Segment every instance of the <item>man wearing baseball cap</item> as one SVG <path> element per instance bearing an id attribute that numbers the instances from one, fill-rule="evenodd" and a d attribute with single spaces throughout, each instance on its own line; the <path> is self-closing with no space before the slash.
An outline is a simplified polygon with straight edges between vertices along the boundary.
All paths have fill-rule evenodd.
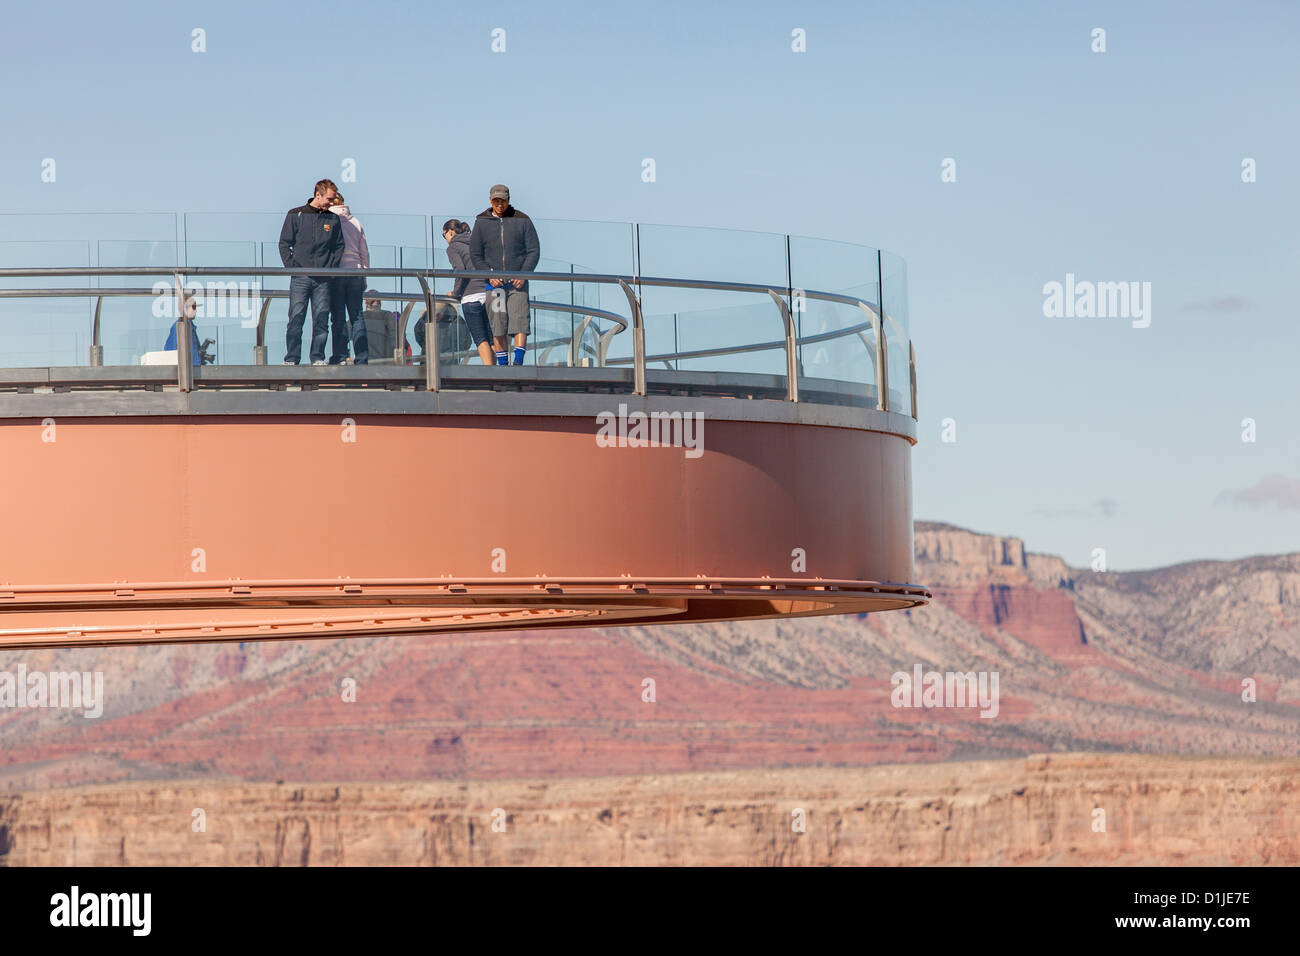
<path id="1" fill-rule="evenodd" d="M 540 244 L 536 230 L 530 218 L 510 204 L 510 192 L 507 186 L 499 184 L 490 187 L 490 207 L 477 215 L 470 239 L 470 255 L 473 268 L 477 270 L 528 272 L 535 270 L 540 258 Z M 513 336 L 513 365 L 523 365 L 526 339 L 530 329 L 527 279 L 489 279 L 488 315 L 497 365 L 507 365 L 509 339 Z"/>

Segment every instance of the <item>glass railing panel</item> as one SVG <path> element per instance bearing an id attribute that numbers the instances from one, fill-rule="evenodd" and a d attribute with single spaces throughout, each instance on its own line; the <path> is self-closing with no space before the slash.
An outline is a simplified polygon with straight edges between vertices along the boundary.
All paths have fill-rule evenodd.
<path id="1" fill-rule="evenodd" d="M 603 350 L 607 335 L 612 338 L 618 328 L 617 324 L 597 317 L 578 315 L 579 329 L 573 363 L 577 367 L 600 366 L 603 362 Z"/>
<path id="2" fill-rule="evenodd" d="M 877 402 L 876 378 L 877 346 L 873 317 L 855 305 L 804 297 L 804 311 L 796 317 L 801 336 L 800 357 L 801 392 L 811 399 L 816 391 L 838 382 L 850 387 L 836 391 L 844 393 L 836 400 L 873 408 Z M 866 299 L 874 289 L 862 288 L 845 292 Z"/>
<path id="3" fill-rule="evenodd" d="M 281 268 L 282 264 L 278 250 L 278 243 L 271 241 L 258 242 L 258 265 L 267 268 Z M 263 288 L 272 289 L 287 290 L 289 286 L 289 278 L 282 276 L 264 276 L 261 280 Z"/>
<path id="4" fill-rule="evenodd" d="M 118 265 L 174 265 L 161 250 L 175 251 L 179 219 L 173 214 L 10 214 L 0 215 L 0 267 L 26 268 L 87 267 Z M 89 360 L 95 299 L 79 298 L 0 299 L 0 315 L 15 332 L 7 335 L 8 345 L 2 365 L 14 367 L 85 365 Z M 66 277 L 4 279 L 6 288 L 124 288 L 133 285 L 151 286 L 148 277 L 132 280 Z M 111 238 L 159 253 L 145 260 L 137 256 L 99 259 L 102 244 Z M 104 309 L 119 309 L 127 299 L 105 298 Z"/>
<path id="5" fill-rule="evenodd" d="M 626 275 L 633 274 L 633 230 L 631 224 L 620 222 L 588 222 L 560 219 L 533 219 L 538 233 L 542 258 L 572 264 L 577 272 Z"/>
<path id="6" fill-rule="evenodd" d="M 283 264 L 277 248 L 286 213 L 186 213 L 184 217 L 184 238 L 187 252 L 186 265 L 220 266 L 225 263 L 204 261 L 206 255 L 212 249 L 197 244 L 217 241 L 256 242 L 263 250 L 263 265 L 277 267 Z M 376 247 L 412 247 L 428 249 L 427 218 L 421 215 L 393 214 L 366 215 L 354 208 L 352 213 L 362 225 L 374 265 Z"/>
<path id="7" fill-rule="evenodd" d="M 108 366 L 140 364 L 141 356 L 150 351 L 162 350 L 178 312 L 176 300 L 174 274 L 179 268 L 177 243 L 171 238 L 163 240 L 126 240 L 102 239 L 95 243 L 98 265 L 102 267 L 158 267 L 158 274 L 149 276 L 107 276 L 98 278 L 100 289 L 151 290 L 148 296 L 105 296 L 100 307 L 100 343 L 103 347 L 103 363 Z"/>
<path id="8" fill-rule="evenodd" d="M 234 272 L 217 276 L 187 277 L 187 284 L 199 284 L 206 290 L 216 290 L 216 294 L 206 296 L 195 318 L 198 341 L 213 338 L 217 364 L 246 365 L 254 363 L 263 292 L 288 291 L 288 277 L 252 277 Z M 183 258 L 187 267 L 255 266 L 277 268 L 283 265 L 277 246 L 285 213 L 216 212 L 183 214 Z M 266 343 L 268 364 L 279 364 L 284 356 L 284 335 L 287 322 L 288 298 L 272 297 L 267 313 Z M 220 290 L 231 288 L 217 283 L 234 283 L 235 295 Z M 307 318 L 305 338 L 310 337 L 310 317 Z"/>
<path id="9" fill-rule="evenodd" d="M 772 233 L 702 227 L 641 224 L 636 228 L 641 275 L 682 279 L 713 280 L 757 284 L 780 291 L 787 287 L 786 236 Z"/>
<path id="10" fill-rule="evenodd" d="M 668 362 L 681 370 L 752 372 L 785 375 L 784 326 L 779 309 L 766 293 L 709 290 L 642 284 L 642 306 L 646 319 L 647 353 L 651 355 L 708 350 L 714 353 Z M 648 225 L 638 227 L 640 274 L 645 277 L 752 284 L 784 293 L 787 289 L 786 237 L 775 234 L 719 229 Z M 727 351 L 772 342 L 782 343 L 779 349 Z M 663 369 L 663 360 L 653 364 Z"/>
<path id="11" fill-rule="evenodd" d="M 575 366 L 600 366 L 606 350 L 613 356 L 624 352 L 631 355 L 630 332 L 622 331 L 619 323 L 601 315 L 584 312 L 580 309 L 602 310 L 602 285 L 578 280 L 571 284 L 568 302 L 577 309 L 573 312 L 574 334 L 578 336 L 578 346 L 574 361 Z M 630 315 L 626 298 L 618 287 L 613 287 L 618 299 L 610 303 L 615 307 L 604 310 L 620 317 L 630 325 Z M 575 265 L 573 274 L 580 276 L 583 270 Z"/>
<path id="12" fill-rule="evenodd" d="M 155 267 L 159 269 L 158 278 L 164 278 L 178 270 L 178 245 L 173 238 L 168 237 L 163 239 L 145 240 L 99 239 L 94 244 L 97 265 L 103 267 Z M 152 277 L 119 277 L 109 276 L 99 278 L 99 285 L 106 287 L 131 288 L 152 286 Z"/>
<path id="13" fill-rule="evenodd" d="M 2 284 L 7 289 L 88 289 L 87 297 L 33 298 L 0 297 L 0 320 L 3 324 L 5 341 L 1 365 L 9 368 L 87 365 L 95 300 L 90 288 L 94 281 L 82 276 L 70 277 L 6 278 Z M 0 240 L 0 268 L 22 268 L 86 267 L 90 265 L 92 252 L 88 240 Z"/>
<path id="14" fill-rule="evenodd" d="M 0 239 L 0 268 L 33 268 L 87 267 L 93 264 L 92 243 L 86 240 L 54 240 Z M 91 286 L 98 284 L 82 276 L 52 278 L 38 277 L 17 277 L 3 279 L 5 288 L 38 288 Z"/>
<path id="15" fill-rule="evenodd" d="M 371 247 L 373 265 L 373 246 L 378 245 L 387 245 L 399 248 L 424 249 L 427 256 L 430 245 L 429 224 L 427 216 L 407 214 L 373 214 L 350 204 L 350 212 L 361 224 L 368 243 Z"/>
<path id="16" fill-rule="evenodd" d="M 792 314 L 800 337 L 801 374 L 814 381 L 801 386 L 805 390 L 825 387 L 816 380 L 847 382 L 853 387 L 845 391 L 854 403 L 874 408 L 877 403 L 876 380 L 876 335 L 872 317 L 878 307 L 880 291 L 876 250 L 866 246 L 820 239 L 792 236 L 789 241 L 793 298 Z M 865 303 L 867 310 L 856 304 L 821 297 L 825 294 L 845 297 Z"/>
<path id="17" fill-rule="evenodd" d="M 170 213 L 69 213 L 65 214 L 0 214 L 0 242 L 78 242 L 88 244 L 93 252 L 100 240 L 177 242 L 179 238 L 178 215 Z M 89 265 L 99 265 L 93 260 Z"/>
<path id="18" fill-rule="evenodd" d="M 569 365 L 572 340 L 581 322 L 576 313 L 563 311 L 557 308 L 533 308 L 531 315 L 531 332 L 526 364 L 551 365 Z M 571 304 L 576 295 L 571 282 L 538 279 L 529 282 L 530 301 L 548 303 L 560 306 Z M 559 273 L 573 275 L 571 263 L 543 256 L 540 260 L 536 271 Z"/>
<path id="19" fill-rule="evenodd" d="M 433 267 L 433 256 L 430 249 L 424 245 L 400 245 L 393 247 L 391 259 L 386 251 L 381 255 L 376 249 L 386 249 L 390 247 L 374 247 L 371 251 L 371 268 L 395 268 L 424 271 Z M 392 288 L 405 293 L 419 294 L 423 291 L 417 278 L 411 276 L 389 281 Z M 441 289 L 431 286 L 435 292 L 446 292 L 448 289 Z"/>
<path id="20" fill-rule="evenodd" d="M 211 364 L 234 365 L 254 365 L 254 349 L 263 299 L 264 279 L 233 270 L 228 273 L 186 278 L 186 288 L 200 293 L 195 320 L 196 338 L 202 348 L 211 339 L 211 345 L 204 350 L 214 359 Z M 190 240 L 186 254 L 193 261 L 234 267 L 258 265 L 258 244 L 250 241 L 222 240 L 200 241 Z"/>
<path id="21" fill-rule="evenodd" d="M 174 292 L 170 283 L 168 288 L 149 298 L 105 298 L 101 311 L 100 342 L 103 348 L 103 365 L 108 366 L 135 366 L 160 362 L 166 357 L 150 354 L 164 351 L 179 312 Z M 239 325 L 239 318 L 228 320 L 205 314 L 205 303 L 218 301 L 217 297 L 205 295 L 205 290 L 186 285 L 187 294 L 196 294 L 197 307 L 193 324 L 196 341 L 202 351 L 218 362 L 223 361 L 220 345 L 227 344 L 225 354 L 229 355 L 236 346 L 226 340 Z M 245 329 L 239 343 L 248 354 L 239 354 L 237 364 L 252 364 L 251 347 L 255 329 Z"/>
<path id="22" fill-rule="evenodd" d="M 423 321 L 425 310 L 420 283 L 414 276 L 397 278 L 370 277 L 367 282 L 367 291 L 371 290 L 415 297 L 383 300 L 382 309 L 400 314 L 410 306 L 405 333 L 405 343 L 409 347 L 411 356 L 422 356 L 423 349 L 419 342 L 419 323 Z M 422 271 L 433 267 L 431 251 L 425 244 L 401 246 L 371 246 L 371 267 L 417 270 Z M 448 354 L 448 343 L 444 341 L 441 345 L 445 358 Z M 436 294 L 439 290 L 434 282 L 430 287 Z M 447 338 L 454 341 L 455 336 L 451 335 Z M 442 331 L 447 331 L 446 322 Z M 386 359 L 392 356 L 385 354 Z"/>
<path id="23" fill-rule="evenodd" d="M 430 251 L 427 247 L 419 246 L 401 246 L 396 249 L 398 268 L 413 270 L 423 270 L 438 267 L 436 255 L 431 259 Z M 404 291 L 419 291 L 419 282 L 414 279 L 405 280 L 414 283 L 414 287 Z M 375 259 L 375 255 L 372 251 L 372 268 L 379 268 L 380 264 Z"/>
<path id="24" fill-rule="evenodd" d="M 203 213 L 189 212 L 182 216 L 184 264 L 191 267 L 223 266 L 231 263 L 216 261 L 210 257 L 231 248 L 213 244 L 226 243 L 253 243 L 263 248 L 264 265 L 274 267 L 282 266 L 278 252 L 278 242 L 284 220 L 284 213 L 225 212 Z"/>
<path id="25" fill-rule="evenodd" d="M 685 372 L 745 372 L 785 377 L 785 333 L 780 314 L 770 296 L 750 293 L 710 293 L 717 306 L 656 315 L 646 315 L 646 368 L 669 369 Z"/>
<path id="26" fill-rule="evenodd" d="M 264 342 L 267 347 L 267 361 L 269 365 L 278 365 L 283 361 L 285 353 L 285 336 L 287 325 L 288 298 L 276 295 L 271 300 L 268 308 L 264 333 Z M 258 242 L 258 266 L 278 269 L 282 264 L 278 249 L 278 241 L 267 241 Z M 287 293 L 289 286 L 289 278 L 281 276 L 264 276 L 260 279 L 263 292 L 276 291 Z M 304 327 L 310 328 L 310 316 Z"/>
<path id="27" fill-rule="evenodd" d="M 854 401 L 875 404 L 876 346 L 871 317 L 884 303 L 891 408 L 910 413 L 906 267 L 897 256 L 881 254 L 885 277 L 878 276 L 876 251 L 855 244 L 734 230 L 535 219 L 542 251 L 537 271 L 576 279 L 533 279 L 529 364 L 598 364 L 607 344 L 610 363 L 626 368 L 633 352 L 631 331 L 611 335 L 620 324 L 585 310 L 605 310 L 631 320 L 628 302 L 619 286 L 580 280 L 584 274 L 638 275 L 650 368 L 785 374 L 784 328 L 778 306 L 763 292 L 683 288 L 676 281 L 735 282 L 772 290 L 790 302 L 799 339 L 798 362 L 805 391 L 821 380 L 845 383 Z M 153 290 L 177 268 L 202 292 L 196 323 L 199 341 L 210 338 L 216 363 L 253 363 L 263 294 L 288 290 L 288 277 L 251 277 L 240 269 L 281 264 L 277 241 L 284 213 L 192 213 L 183 215 L 69 216 L 0 216 L 0 265 L 144 266 L 159 271 L 153 276 L 9 280 L 8 289 L 50 287 L 147 291 L 139 297 L 105 296 L 99 312 L 104 364 L 136 364 L 146 352 L 160 350 L 175 318 L 174 297 Z M 0 311 L 19 331 L 7 365 L 84 364 L 88 359 L 95 298 L 91 295 L 39 300 L 0 299 Z M 372 269 L 421 270 L 450 268 L 439 227 L 447 217 L 473 222 L 473 215 L 358 215 L 367 233 Z M 379 290 L 384 309 L 401 314 L 410 304 L 406 338 L 419 354 L 414 333 L 423 309 L 418 280 L 369 276 L 365 286 Z M 478 361 L 460 312 L 440 329 L 445 362 L 467 363 Z M 272 365 L 282 359 L 288 308 L 287 295 L 272 297 L 263 338 Z M 230 267 L 222 275 L 194 276 L 198 267 Z M 450 293 L 450 279 L 434 280 L 435 294 Z M 673 280 L 664 285 L 646 284 L 647 276 Z M 312 323 L 309 316 L 304 329 L 303 358 Z"/>
<path id="28" fill-rule="evenodd" d="M 676 357 L 683 347 L 681 330 L 682 322 L 689 323 L 701 321 L 696 313 L 689 312 L 681 314 L 675 312 L 666 314 L 645 315 L 645 330 L 647 362 L 647 369 L 664 370 L 676 370 L 682 367 Z"/>
<path id="29" fill-rule="evenodd" d="M 907 290 L 906 263 L 899 257 L 890 253 L 882 253 L 882 291 L 889 389 L 889 410 L 907 415 L 911 414 L 909 343 L 910 339 Z"/>

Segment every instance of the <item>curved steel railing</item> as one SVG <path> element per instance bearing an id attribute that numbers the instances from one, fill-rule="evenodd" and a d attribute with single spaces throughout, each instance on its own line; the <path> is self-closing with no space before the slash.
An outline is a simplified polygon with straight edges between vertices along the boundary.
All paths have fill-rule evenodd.
<path id="1" fill-rule="evenodd" d="M 102 346 L 100 342 L 101 314 L 104 298 L 156 297 L 159 291 L 151 288 L 72 289 L 0 290 L 0 298 L 95 298 L 89 365 L 102 366 Z M 597 351 L 602 363 L 610 338 L 627 329 L 627 321 L 617 313 L 586 306 L 530 299 L 530 308 L 536 310 L 579 314 L 588 317 L 572 337 L 554 338 L 534 343 L 533 349 L 550 348 L 570 342 L 576 350 L 591 318 L 601 318 L 610 321 L 615 326 L 601 334 L 601 342 Z M 256 296 L 262 300 L 255 329 L 254 365 L 267 365 L 265 334 L 270 304 L 276 299 L 287 299 L 291 293 L 287 290 L 275 289 L 259 289 Z M 405 341 L 410 312 L 415 304 L 424 301 L 423 294 L 383 292 L 382 299 L 408 302 L 399 317 L 399 340 Z M 435 303 L 458 307 L 459 301 L 447 295 L 434 295 Z M 477 354 L 474 350 L 451 353 L 452 358 L 471 357 Z M 406 358 L 404 354 L 387 357 L 387 361 L 404 364 Z"/>
<path id="2" fill-rule="evenodd" d="M 410 309 L 421 300 L 425 304 L 426 355 L 439 356 L 435 302 L 455 303 L 449 296 L 436 296 L 430 283 L 440 279 L 517 279 L 618 286 L 628 301 L 632 334 L 632 357 L 605 360 L 611 338 L 629 328 L 629 322 L 614 312 L 573 304 L 534 301 L 532 307 L 587 316 L 569 341 L 571 363 L 576 362 L 578 345 L 592 318 L 604 318 L 615 325 L 600 335 L 599 364 L 632 364 L 634 395 L 646 395 L 646 364 L 652 362 L 783 349 L 786 361 L 786 401 L 798 402 L 799 346 L 856 335 L 874 355 L 877 410 L 889 411 L 887 324 L 907 342 L 912 418 L 915 414 L 915 353 L 902 326 L 875 302 L 843 294 L 800 288 L 801 297 L 857 307 L 867 316 L 863 322 L 843 328 L 800 338 L 792 313 L 793 289 L 751 283 L 610 274 L 429 269 L 366 269 L 366 278 L 413 279 L 421 285 L 421 293 L 383 293 L 383 298 L 409 302 L 400 319 L 398 343 L 404 341 Z M 645 286 L 748 293 L 769 296 L 780 316 L 785 335 L 782 340 L 647 356 L 640 290 Z M 24 278 L 169 276 L 178 303 L 185 299 L 187 277 L 220 276 L 278 277 L 355 277 L 358 270 L 267 267 L 214 267 L 167 268 L 132 266 L 98 267 L 0 268 L 0 279 Z M 89 288 L 0 289 L 0 298 L 96 298 L 89 364 L 102 365 L 102 347 L 99 336 L 101 307 L 104 297 L 157 296 L 163 293 L 156 289 Z M 255 356 L 265 363 L 265 324 L 271 298 L 288 297 L 288 291 L 258 289 L 256 293 L 262 299 Z M 194 324 L 178 307 L 177 342 L 178 359 L 191 353 Z M 188 361 L 178 360 L 177 384 L 182 392 L 194 389 L 194 368 Z M 441 386 L 440 361 L 425 361 L 426 387 L 436 392 Z M 402 365 L 406 359 L 399 349 L 393 360 Z M 554 347 L 564 339 L 542 344 Z M 874 343 L 864 334 L 871 329 Z"/>

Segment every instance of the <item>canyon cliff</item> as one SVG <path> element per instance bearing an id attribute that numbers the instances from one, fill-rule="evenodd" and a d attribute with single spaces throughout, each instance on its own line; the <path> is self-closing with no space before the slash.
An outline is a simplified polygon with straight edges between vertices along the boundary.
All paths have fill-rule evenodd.
<path id="1" fill-rule="evenodd" d="M 0 795 L 8 794 L 0 858 L 36 860 L 23 814 L 61 800 L 123 799 L 121 814 L 149 814 L 147 795 L 227 787 L 264 862 L 277 859 L 259 826 L 291 826 L 286 793 L 352 792 L 358 801 L 397 799 L 383 789 L 346 789 L 348 784 L 470 787 L 525 781 L 549 793 L 553 781 L 727 774 L 804 773 L 939 762 L 959 777 L 977 765 L 1027 767 L 1026 758 L 1047 754 L 1142 755 L 1194 756 L 1300 758 L 1300 554 L 1196 563 L 1143 572 L 1095 572 L 1027 551 L 1020 540 L 931 523 L 916 524 L 916 581 L 933 589 L 928 607 L 876 615 L 622 629 L 436 635 L 312 642 L 83 649 L 0 653 L 0 669 L 102 671 L 105 712 L 96 720 L 69 709 L 0 709 Z M 970 707 L 895 707 L 891 701 L 893 674 L 924 671 L 998 674 L 1000 701 L 992 720 Z M 1294 773 L 1289 769 L 1257 779 L 1258 813 L 1267 816 L 1270 794 L 1294 802 Z M 97 813 L 68 805 L 65 818 L 90 827 Z M 1251 859 L 1287 854 L 1258 844 Z M 822 791 L 829 801 L 849 798 L 834 784 Z M 346 679 L 356 681 L 355 702 L 343 699 Z M 309 815 L 316 848 L 324 822 Z M 248 859 L 226 845 L 220 859 Z M 468 803 L 447 818 L 467 821 Z M 916 858 L 950 859 L 929 849 Z M 510 812 L 531 812 L 524 800 Z"/>

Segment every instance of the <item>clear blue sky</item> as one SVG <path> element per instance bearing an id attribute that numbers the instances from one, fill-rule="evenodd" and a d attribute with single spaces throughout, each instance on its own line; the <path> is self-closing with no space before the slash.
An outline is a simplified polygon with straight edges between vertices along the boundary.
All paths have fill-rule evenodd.
<path id="1" fill-rule="evenodd" d="M 1086 566 L 1099 546 L 1114 570 L 1300 549 L 1300 342 L 1291 277 L 1300 273 L 1295 211 L 1300 210 L 1300 7 L 1292 3 L 868 3 L 445 4 L 376 2 L 59 4 L 7 8 L 1 40 L 0 212 L 262 211 L 279 215 L 353 156 L 359 179 L 344 189 L 359 214 L 480 210 L 491 182 L 509 182 L 517 205 L 536 217 L 655 222 L 785 232 L 879 245 L 908 261 L 912 330 L 918 353 L 922 439 L 914 454 L 916 516 L 1025 538 L 1029 546 Z M 1124 319 L 1045 319 L 1042 286 L 1069 274 L 1095 281 L 1147 280 L 1152 285 L 1152 325 L 1136 330 Z M 57 159 L 57 183 L 40 183 L 42 158 Z M 505 28 L 507 53 L 491 53 L 491 30 Z M 191 53 L 192 28 L 206 30 L 207 53 Z M 1241 182 L 1244 157 L 1256 159 L 1258 182 Z M 944 158 L 957 160 L 957 182 L 940 182 Z M 806 30 L 807 53 L 791 52 L 792 29 Z M 642 158 L 656 159 L 657 181 L 641 182 Z M 955 419 L 957 442 L 940 442 L 942 419 Z M 1241 442 L 1243 417 L 1257 421 L 1257 441 Z M 1106 53 L 1091 52 L 1093 28 L 1106 29 Z"/>

